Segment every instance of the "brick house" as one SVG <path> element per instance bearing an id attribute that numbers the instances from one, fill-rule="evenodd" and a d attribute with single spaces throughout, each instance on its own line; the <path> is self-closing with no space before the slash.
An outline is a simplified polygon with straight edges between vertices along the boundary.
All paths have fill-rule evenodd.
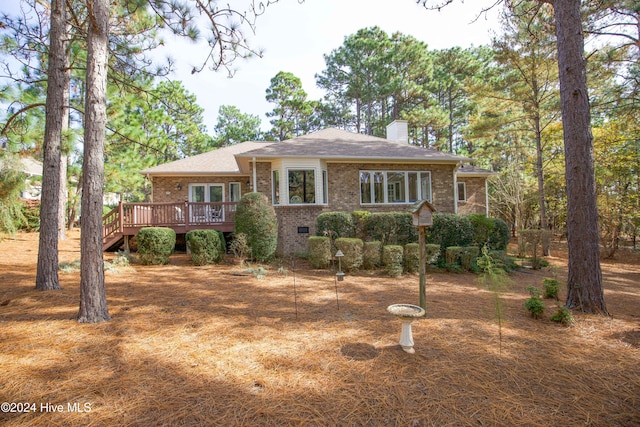
<path id="1" fill-rule="evenodd" d="M 307 237 L 315 234 L 316 217 L 322 212 L 365 210 L 373 212 L 402 211 L 409 209 L 417 200 L 428 199 L 440 213 L 488 213 L 487 178 L 493 173 L 468 165 L 470 158 L 407 144 L 407 121 L 395 121 L 387 127 L 387 139 L 330 128 L 281 142 L 245 142 L 140 171 L 152 181 L 152 203 L 190 202 L 201 203 L 238 202 L 244 193 L 255 190 L 266 195 L 274 206 L 279 222 L 278 252 L 283 255 L 307 251 Z"/>

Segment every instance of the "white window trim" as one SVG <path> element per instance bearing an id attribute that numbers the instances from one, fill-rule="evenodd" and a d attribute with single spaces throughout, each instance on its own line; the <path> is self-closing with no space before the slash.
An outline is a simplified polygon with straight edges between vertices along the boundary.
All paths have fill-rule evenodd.
<path id="1" fill-rule="evenodd" d="M 209 199 L 210 192 L 209 191 L 209 187 L 214 186 L 220 186 L 222 189 L 222 202 L 226 202 L 225 191 L 225 187 L 226 187 L 224 183 L 188 183 L 188 201 L 193 203 L 192 196 L 192 187 L 203 186 L 205 187 L 205 200 L 204 203 L 211 203 L 211 201 L 206 199 Z"/>
<path id="2" fill-rule="evenodd" d="M 464 182 L 460 181 L 456 182 L 456 200 L 457 202 L 461 202 L 463 203 L 467 201 L 466 188 L 466 183 Z M 462 185 L 463 191 L 463 198 L 460 198 L 460 185 Z"/>
<path id="3" fill-rule="evenodd" d="M 415 201 L 410 201 L 409 194 L 409 182 L 408 173 L 417 173 L 417 183 L 419 195 L 419 200 L 423 200 L 424 196 L 422 193 L 422 185 L 421 185 L 423 174 L 429 175 L 428 201 L 431 202 L 432 198 L 432 188 L 431 171 L 417 170 L 359 170 L 358 176 L 359 198 L 360 205 L 367 206 L 376 205 L 380 206 L 385 205 L 408 205 L 415 203 Z M 388 199 L 387 173 L 400 173 L 404 174 L 405 200 L 404 202 L 389 202 Z M 370 198 L 372 201 L 367 203 L 362 201 L 362 190 L 360 178 L 362 172 L 368 172 L 371 178 L 370 187 Z M 383 202 L 375 202 L 375 190 L 373 180 L 373 175 L 376 173 L 383 173 Z"/>
<path id="4" fill-rule="evenodd" d="M 238 201 L 241 199 L 242 195 L 242 187 L 241 182 L 230 182 L 228 183 L 229 187 L 229 193 L 228 191 L 229 196 L 229 200 L 231 198 L 231 194 L 232 194 L 231 190 L 231 186 L 235 184 L 238 188 Z"/>
<path id="5" fill-rule="evenodd" d="M 286 199 L 287 205 L 297 206 L 318 205 L 322 203 L 318 203 L 318 192 L 319 188 L 318 181 L 318 168 L 312 167 L 301 167 L 291 166 L 286 168 L 286 183 L 285 187 L 286 191 Z M 314 175 L 314 203 L 306 203 L 302 202 L 298 203 L 291 203 L 291 197 L 289 194 L 289 173 L 292 171 L 313 171 Z M 320 173 L 320 180 L 322 180 L 322 176 Z M 282 196 L 281 199 L 282 202 Z"/>

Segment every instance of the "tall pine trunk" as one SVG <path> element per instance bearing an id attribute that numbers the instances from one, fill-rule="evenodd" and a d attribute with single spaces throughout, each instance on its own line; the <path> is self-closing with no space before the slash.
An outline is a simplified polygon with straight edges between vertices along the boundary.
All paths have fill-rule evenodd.
<path id="1" fill-rule="evenodd" d="M 89 26 L 87 42 L 88 50 L 86 79 L 87 87 L 85 106 L 84 152 L 83 169 L 83 183 L 81 203 L 81 291 L 78 321 L 84 323 L 94 323 L 110 320 L 107 308 L 102 247 L 102 218 L 104 167 L 103 159 L 104 155 L 106 120 L 106 99 L 108 48 L 109 0 L 88 0 Z"/>
<path id="2" fill-rule="evenodd" d="M 598 225 L 594 164 L 593 141 L 590 124 L 590 109 L 587 91 L 586 72 L 586 62 L 584 56 L 584 43 L 580 11 L 581 0 L 554 0 L 554 6 L 558 52 L 558 59 L 564 139 L 568 212 L 567 217 L 568 264 L 568 293 L 565 305 L 569 308 L 576 309 L 591 313 L 607 314 L 603 291 L 600 263 Z"/>
<path id="3" fill-rule="evenodd" d="M 50 38 L 48 58 L 48 82 L 47 86 L 43 168 L 40 216 L 40 230 L 36 280 L 36 290 L 54 290 L 61 289 L 59 282 L 58 269 L 58 200 L 60 188 L 60 176 L 61 146 L 63 114 L 66 54 L 65 44 L 66 8 L 64 0 L 51 0 L 51 11 Z"/>

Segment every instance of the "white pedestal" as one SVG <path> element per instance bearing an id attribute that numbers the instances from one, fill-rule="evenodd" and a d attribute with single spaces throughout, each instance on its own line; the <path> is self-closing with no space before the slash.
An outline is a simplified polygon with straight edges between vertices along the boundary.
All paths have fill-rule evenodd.
<path id="1" fill-rule="evenodd" d="M 412 328 L 411 324 L 413 320 L 410 320 L 403 320 L 402 325 L 401 334 L 399 343 L 404 351 L 411 354 L 416 353 L 413 347 L 414 343 L 412 335 Z"/>

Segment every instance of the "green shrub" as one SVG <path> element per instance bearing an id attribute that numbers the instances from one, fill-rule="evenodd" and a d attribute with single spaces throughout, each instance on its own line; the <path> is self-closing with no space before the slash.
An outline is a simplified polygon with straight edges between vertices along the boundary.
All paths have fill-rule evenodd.
<path id="1" fill-rule="evenodd" d="M 351 214 L 354 226 L 355 237 L 366 241 L 368 236 L 367 235 L 367 224 L 372 212 L 367 211 L 353 211 Z"/>
<path id="2" fill-rule="evenodd" d="M 394 237 L 397 233 L 396 224 L 396 219 L 392 213 L 372 213 L 368 218 L 366 228 L 368 238 L 382 242 L 383 246 L 396 242 Z"/>
<path id="3" fill-rule="evenodd" d="M 336 249 L 342 251 L 344 256 L 341 261 L 343 271 L 353 271 L 359 269 L 363 263 L 363 243 L 361 239 L 351 238 L 339 238 L 335 240 Z"/>
<path id="4" fill-rule="evenodd" d="M 419 272 L 420 268 L 420 248 L 418 243 L 409 243 L 404 246 L 404 268 L 406 272 L 410 273 L 414 273 Z"/>
<path id="5" fill-rule="evenodd" d="M 518 267 L 513 257 L 508 256 L 505 250 L 489 250 L 489 254 L 492 258 L 501 262 L 501 266 L 505 271 L 510 272 L 516 270 Z"/>
<path id="6" fill-rule="evenodd" d="M 274 254 L 277 246 L 278 229 L 277 218 L 273 207 L 264 194 L 253 192 L 244 194 L 237 207 L 235 215 L 235 227 L 236 233 L 244 233 L 247 237 L 247 241 L 248 245 L 251 250 L 251 257 L 260 262 L 268 261 Z"/>
<path id="7" fill-rule="evenodd" d="M 143 265 L 151 265 L 168 264 L 170 256 L 174 251 L 176 240 L 176 235 L 174 230 L 170 228 L 160 227 L 145 227 L 140 230 L 136 236 L 138 253 L 140 261 Z"/>
<path id="8" fill-rule="evenodd" d="M 445 255 L 445 259 L 447 266 L 454 266 L 462 264 L 460 262 L 463 252 L 464 254 L 464 248 L 459 246 L 451 246 L 446 248 Z"/>
<path id="9" fill-rule="evenodd" d="M 574 319 L 570 310 L 566 307 L 558 305 L 558 309 L 550 318 L 552 321 L 560 323 L 566 326 L 572 323 Z"/>
<path id="10" fill-rule="evenodd" d="M 221 231 L 213 230 L 193 230 L 186 233 L 185 237 L 187 249 L 190 253 L 193 264 L 198 265 L 204 265 L 223 262 L 226 250 L 224 237 Z"/>
<path id="11" fill-rule="evenodd" d="M 355 236 L 355 229 L 353 219 L 351 214 L 347 212 L 324 212 L 317 216 L 316 222 L 317 236 L 327 236 L 334 240 L 338 238 L 345 237 L 349 238 Z"/>
<path id="12" fill-rule="evenodd" d="M 405 245 L 409 243 L 414 243 L 418 241 L 418 228 L 413 225 L 413 220 L 411 212 L 394 212 L 390 214 L 395 218 L 395 228 L 396 230 L 394 243 L 400 245 Z"/>
<path id="13" fill-rule="evenodd" d="M 496 225 L 494 221 L 490 218 L 483 214 L 469 214 L 468 217 L 473 228 L 473 244 L 479 247 L 482 247 L 489 244 L 490 238 Z"/>
<path id="14" fill-rule="evenodd" d="M 524 306 L 530 313 L 533 318 L 539 318 L 544 312 L 546 308 L 540 296 L 540 290 L 532 286 L 528 286 L 526 289 L 530 292 L 531 297 L 525 301 Z"/>
<path id="15" fill-rule="evenodd" d="M 363 267 L 366 269 L 375 269 L 381 265 L 382 243 L 379 241 L 374 241 L 372 242 L 364 242 L 363 249 Z"/>
<path id="16" fill-rule="evenodd" d="M 556 300 L 559 299 L 558 295 L 560 287 L 558 281 L 554 279 L 546 278 L 543 280 L 544 292 L 544 298 L 552 298 Z"/>
<path id="17" fill-rule="evenodd" d="M 401 277 L 403 270 L 403 254 L 404 250 L 402 246 L 398 245 L 384 245 L 383 250 L 382 261 L 386 271 L 390 277 Z"/>
<path id="18" fill-rule="evenodd" d="M 501 219 L 497 218 L 492 218 L 495 225 L 492 231 L 489 236 L 488 245 L 491 250 L 506 250 L 511 236 L 510 232 L 509 227 L 505 221 Z"/>
<path id="19" fill-rule="evenodd" d="M 312 267 L 318 269 L 326 268 L 330 265 L 331 259 L 331 238 L 324 236 L 310 236 L 308 239 L 309 254 L 308 259 Z"/>
<path id="20" fill-rule="evenodd" d="M 437 244 L 425 244 L 426 260 L 427 264 L 432 264 L 437 262 L 440 252 L 440 246 Z"/>
<path id="21" fill-rule="evenodd" d="M 433 226 L 427 229 L 427 242 L 440 245 L 440 254 L 446 254 L 447 247 L 455 246 L 464 247 L 472 244 L 474 232 L 471 222 L 468 216 L 463 216 L 452 214 L 435 214 L 433 217 Z"/>
<path id="22" fill-rule="evenodd" d="M 464 271 L 469 271 L 476 269 L 476 260 L 480 252 L 479 247 L 475 246 L 468 246 L 463 248 L 460 258 L 460 263 Z"/>

